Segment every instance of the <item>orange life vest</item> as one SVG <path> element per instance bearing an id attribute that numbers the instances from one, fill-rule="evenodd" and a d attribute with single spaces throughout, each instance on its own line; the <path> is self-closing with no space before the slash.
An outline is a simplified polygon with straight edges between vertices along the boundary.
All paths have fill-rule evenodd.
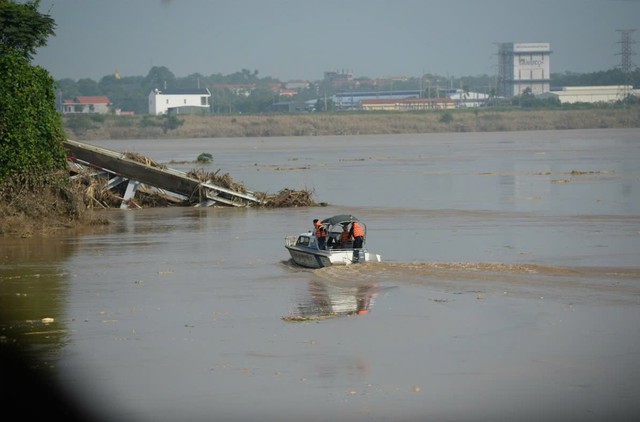
<path id="1" fill-rule="evenodd" d="M 361 225 L 358 223 L 354 221 L 352 224 L 351 231 L 353 236 L 356 237 L 360 237 L 364 236 L 364 231 Z"/>
<path id="2" fill-rule="evenodd" d="M 324 227 L 319 220 L 315 224 L 316 232 L 316 236 L 317 238 L 326 237 L 326 231 Z"/>
<path id="3" fill-rule="evenodd" d="M 340 243 L 343 244 L 349 241 L 351 237 L 351 235 L 350 231 L 345 229 L 341 234 L 340 237 Z"/>

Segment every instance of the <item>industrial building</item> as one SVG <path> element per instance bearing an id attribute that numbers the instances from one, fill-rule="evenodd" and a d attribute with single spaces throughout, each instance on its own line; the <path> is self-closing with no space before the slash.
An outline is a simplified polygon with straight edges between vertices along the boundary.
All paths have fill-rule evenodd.
<path id="1" fill-rule="evenodd" d="M 359 103 L 361 110 L 372 111 L 409 111 L 454 109 L 455 107 L 453 100 L 448 97 L 443 98 L 416 98 L 394 99 L 362 99 Z"/>
<path id="2" fill-rule="evenodd" d="M 551 49 L 549 43 L 499 43 L 498 84 L 498 96 L 511 97 L 520 95 L 528 89 L 535 95 L 550 91 L 550 59 Z"/>
<path id="3" fill-rule="evenodd" d="M 382 99 L 385 100 L 398 100 L 410 98 L 419 98 L 422 93 L 418 90 L 398 90 L 394 91 L 376 91 L 346 92 L 334 94 L 331 99 L 338 110 L 351 110 L 358 109 L 362 100 Z"/>
<path id="4" fill-rule="evenodd" d="M 624 95 L 633 95 L 640 96 L 640 90 L 634 90 L 632 86 L 618 85 L 610 86 L 586 86 L 564 87 L 558 90 L 554 90 L 538 95 L 537 98 L 545 99 L 546 98 L 557 98 L 561 104 L 584 103 L 612 103 L 624 99 Z"/>

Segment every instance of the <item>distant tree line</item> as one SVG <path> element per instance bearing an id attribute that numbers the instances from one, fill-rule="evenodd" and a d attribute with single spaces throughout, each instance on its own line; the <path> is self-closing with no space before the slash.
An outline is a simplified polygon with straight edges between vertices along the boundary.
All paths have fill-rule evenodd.
<path id="1" fill-rule="evenodd" d="M 275 103 L 282 101 L 304 102 L 311 100 L 318 100 L 316 111 L 331 111 L 333 104 L 328 100 L 334 93 L 349 91 L 342 88 L 336 88 L 326 81 L 311 82 L 308 88 L 301 90 L 294 96 L 282 100 L 272 86 L 284 87 L 284 83 L 271 77 L 260 77 L 257 70 L 252 71 L 245 69 L 228 75 L 214 74 L 207 76 L 197 73 L 181 78 L 174 75 L 166 66 L 152 67 L 146 76 L 121 77 L 117 74 L 105 76 L 97 82 L 88 78 L 78 80 L 62 79 L 57 81 L 57 102 L 80 96 L 104 95 L 110 99 L 114 108 L 141 114 L 148 114 L 148 97 L 151 90 L 207 88 L 212 92 L 212 107 L 211 112 L 221 114 L 242 113 L 246 114 L 271 112 Z M 462 89 L 467 92 L 478 92 L 490 95 L 495 95 L 495 76 L 486 75 L 459 77 L 447 77 L 429 74 L 424 76 L 390 81 L 388 86 L 381 86 L 373 80 L 366 77 L 357 78 L 358 87 L 350 90 L 365 91 L 382 91 L 421 90 L 425 97 L 443 97 L 449 89 Z M 551 87 L 571 86 L 614 85 L 625 84 L 628 79 L 618 68 L 609 70 L 583 74 L 570 72 L 551 74 Z M 227 88 L 220 88 L 225 85 L 254 85 L 249 95 L 240 95 Z M 630 78 L 634 86 L 640 86 L 640 69 L 636 68 Z"/>

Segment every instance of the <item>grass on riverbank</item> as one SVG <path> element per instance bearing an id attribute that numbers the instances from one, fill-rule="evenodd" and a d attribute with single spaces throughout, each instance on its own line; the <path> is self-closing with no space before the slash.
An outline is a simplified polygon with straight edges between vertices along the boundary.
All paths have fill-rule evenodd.
<path id="1" fill-rule="evenodd" d="M 394 112 L 314 113 L 254 115 L 187 115 L 179 116 L 183 123 L 173 130 L 165 130 L 162 117 L 148 116 L 83 116 L 65 117 L 65 126 L 68 138 L 80 140 L 111 139 L 160 139 L 261 137 L 313 136 L 463 132 L 482 132 L 579 129 L 640 127 L 640 106 L 631 106 L 623 108 L 605 107 L 601 108 L 544 110 L 518 109 L 501 110 L 493 109 L 476 109 L 418 112 Z M 80 125 L 74 119 L 84 119 L 84 124 Z"/>
<path id="2" fill-rule="evenodd" d="M 83 125 L 68 125 L 72 118 L 64 117 L 68 138 L 84 140 L 101 139 L 208 138 L 233 137 L 314 136 L 460 132 L 481 132 L 607 128 L 640 128 L 640 106 L 630 106 L 625 108 L 610 107 L 566 110 L 500 110 L 488 109 L 423 112 L 383 112 L 323 114 L 319 113 L 264 115 L 191 115 L 179 116 L 185 122 L 173 130 L 165 131 L 162 125 L 162 118 L 150 116 L 74 116 L 84 119 Z M 68 175 L 58 176 L 46 182 L 40 178 L 7 180 L 0 187 L 0 235 L 13 235 L 26 236 L 86 225 L 105 224 L 105 220 L 96 217 L 88 210 L 86 193 L 68 180 Z M 311 199 L 310 192 L 301 192 L 284 189 L 271 197 L 278 204 L 304 202 Z"/>
<path id="3" fill-rule="evenodd" d="M 0 235 L 24 237 L 29 237 L 35 234 L 46 234 L 78 227 L 109 224 L 107 220 L 93 214 L 85 205 L 85 197 L 78 185 L 70 181 L 67 172 L 62 171 L 56 174 L 29 176 L 22 175 L 7 178 L 0 185 Z"/>

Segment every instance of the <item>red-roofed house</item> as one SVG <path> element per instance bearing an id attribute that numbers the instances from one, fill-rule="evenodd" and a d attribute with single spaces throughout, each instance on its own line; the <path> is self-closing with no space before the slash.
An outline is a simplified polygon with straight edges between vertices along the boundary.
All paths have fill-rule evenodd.
<path id="1" fill-rule="evenodd" d="M 67 99 L 63 101 L 62 108 L 62 114 L 89 113 L 105 114 L 109 113 L 110 99 L 105 96 L 78 96 L 72 99 Z"/>
<path id="2" fill-rule="evenodd" d="M 291 89 L 280 89 L 278 93 L 280 97 L 291 97 L 299 93 L 295 90 Z"/>

